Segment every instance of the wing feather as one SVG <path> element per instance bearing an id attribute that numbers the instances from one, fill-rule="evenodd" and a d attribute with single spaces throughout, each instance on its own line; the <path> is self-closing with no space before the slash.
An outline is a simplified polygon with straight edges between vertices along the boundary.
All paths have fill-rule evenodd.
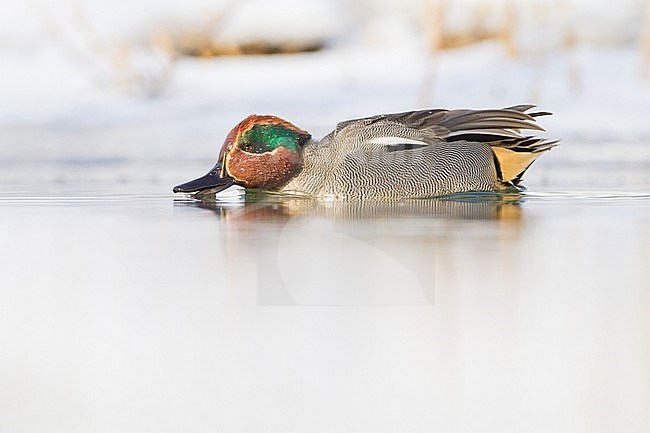
<path id="1" fill-rule="evenodd" d="M 339 133 L 350 126 L 362 126 L 369 127 L 383 123 L 392 123 L 425 133 L 426 135 L 442 139 L 452 139 L 461 136 L 465 140 L 487 141 L 482 139 L 481 135 L 501 136 L 505 138 L 522 138 L 520 130 L 529 130 L 544 131 L 544 129 L 536 123 L 535 117 L 551 114 L 545 112 L 525 113 L 535 105 L 520 105 L 501 109 L 494 109 L 478 110 L 464 109 L 450 110 L 442 109 L 422 110 L 379 115 L 358 119 L 349 120 L 338 124 L 335 133 Z"/>

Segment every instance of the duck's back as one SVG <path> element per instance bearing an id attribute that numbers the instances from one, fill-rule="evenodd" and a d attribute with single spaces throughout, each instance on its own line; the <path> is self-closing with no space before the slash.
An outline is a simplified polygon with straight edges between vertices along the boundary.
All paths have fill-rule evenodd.
<path id="1" fill-rule="evenodd" d="M 547 143 L 545 148 L 539 147 L 543 140 L 519 135 L 519 128 L 538 129 L 532 116 L 522 113 L 530 106 L 522 106 L 501 110 L 431 110 L 385 115 L 343 122 L 330 134 L 320 141 L 310 143 L 303 149 L 303 169 L 282 190 L 295 191 L 317 196 L 334 196 L 340 198 L 389 198 L 428 197 L 475 191 L 492 191 L 519 181 L 522 173 L 539 154 L 551 147 L 553 143 Z M 518 166 L 509 171 L 522 169 L 509 179 L 504 178 L 500 160 L 510 158 L 511 154 L 516 158 L 527 155 L 522 161 L 517 160 Z M 502 159 L 492 150 L 495 146 L 506 150 Z"/>

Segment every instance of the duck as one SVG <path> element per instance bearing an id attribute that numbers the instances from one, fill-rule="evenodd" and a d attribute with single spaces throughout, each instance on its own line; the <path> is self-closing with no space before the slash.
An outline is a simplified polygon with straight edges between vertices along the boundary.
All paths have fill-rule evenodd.
<path id="1" fill-rule="evenodd" d="M 479 193 L 523 190 L 522 176 L 537 158 L 557 145 L 558 141 L 521 133 L 524 131 L 544 131 L 536 119 L 552 114 L 544 111 L 531 111 L 536 105 L 518 105 L 500 109 L 430 109 L 378 115 L 343 121 L 337 124 L 334 130 L 319 140 L 313 139 L 310 133 L 277 116 L 251 114 L 235 126 L 226 137 L 215 165 L 204 176 L 173 187 L 174 193 L 216 194 L 234 185 L 268 192 L 331 199 L 402 199 L 438 197 L 466 193 Z"/>

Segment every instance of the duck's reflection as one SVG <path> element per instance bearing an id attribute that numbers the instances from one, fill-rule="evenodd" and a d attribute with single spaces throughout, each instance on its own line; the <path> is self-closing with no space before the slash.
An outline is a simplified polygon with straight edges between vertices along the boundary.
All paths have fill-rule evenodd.
<path id="1" fill-rule="evenodd" d="M 219 218 L 230 221 L 241 218 L 251 221 L 284 221 L 289 218 L 323 218 L 346 219 L 388 219 L 429 218 L 481 220 L 488 219 L 507 219 L 516 220 L 522 217 L 521 203 L 523 198 L 517 194 L 470 194 L 431 199 L 419 199 L 384 201 L 327 201 L 301 197 L 259 193 L 248 194 L 240 200 L 234 201 L 205 200 L 176 200 L 176 206 L 186 206 L 210 210 Z"/>
<path id="2" fill-rule="evenodd" d="M 498 273 L 509 273 L 507 257 L 494 257 L 494 245 L 517 255 L 517 241 L 523 213 L 520 198 L 516 196 L 469 195 L 442 199 L 371 202 L 327 202 L 303 198 L 269 195 L 248 195 L 244 200 L 237 202 L 201 201 L 178 201 L 177 206 L 204 209 L 211 212 L 217 217 L 220 247 L 227 257 L 228 272 L 235 286 L 243 287 L 251 284 L 257 288 L 257 305 L 431 305 L 435 303 L 434 288 L 442 284 L 446 287 L 458 286 L 465 276 L 483 274 L 494 281 L 498 281 Z M 252 273 L 256 274 L 257 281 L 245 281 Z"/>

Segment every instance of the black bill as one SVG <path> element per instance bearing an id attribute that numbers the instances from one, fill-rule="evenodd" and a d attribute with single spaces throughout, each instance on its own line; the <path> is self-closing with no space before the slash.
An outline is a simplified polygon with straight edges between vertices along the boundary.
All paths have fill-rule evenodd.
<path id="1" fill-rule="evenodd" d="M 198 192 L 210 189 L 216 193 L 224 190 L 233 185 L 234 180 L 226 175 L 225 177 L 221 177 L 221 164 L 219 161 L 206 175 L 191 181 L 178 185 L 173 188 L 173 193 L 187 193 Z"/>

